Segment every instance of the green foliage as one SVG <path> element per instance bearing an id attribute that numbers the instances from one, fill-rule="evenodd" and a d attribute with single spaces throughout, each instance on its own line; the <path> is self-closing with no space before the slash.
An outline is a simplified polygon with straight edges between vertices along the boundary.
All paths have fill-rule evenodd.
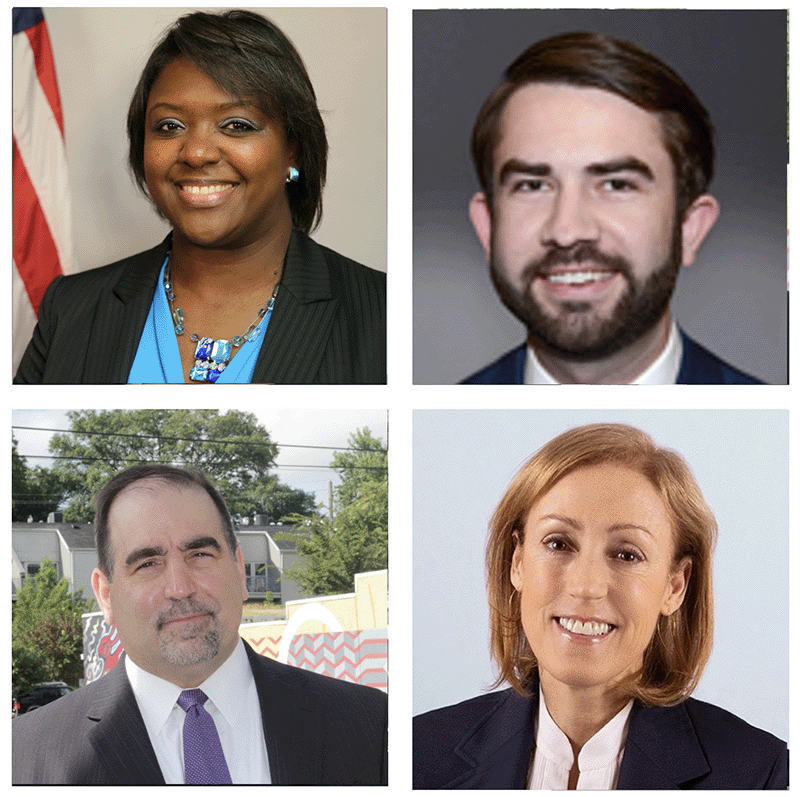
<path id="1" fill-rule="evenodd" d="M 70 592 L 68 579 L 58 579 L 55 567 L 49 559 L 45 559 L 35 578 L 27 578 L 12 609 L 12 645 L 27 651 L 20 659 L 19 666 L 23 678 L 35 677 L 34 683 L 42 680 L 55 681 L 60 680 L 76 686 L 83 672 L 81 660 L 83 641 L 81 615 L 94 609 L 94 599 L 84 599 L 82 591 Z M 21 686 L 12 680 L 13 689 L 21 690 Z"/>
<path id="2" fill-rule="evenodd" d="M 66 494 L 61 479 L 49 469 L 38 466 L 29 469 L 17 452 L 17 442 L 12 436 L 12 522 L 26 522 L 30 516 L 35 521 L 45 520 L 50 513 L 55 511 Z"/>
<path id="3" fill-rule="evenodd" d="M 339 471 L 342 481 L 334 490 L 335 497 L 334 518 L 291 516 L 288 521 L 295 524 L 295 531 L 305 532 L 305 536 L 298 539 L 299 566 L 287 572 L 307 593 L 318 595 L 352 592 L 354 574 L 387 568 L 388 559 L 388 484 L 387 453 L 381 440 L 375 439 L 366 428 L 349 435 L 348 445 L 356 451 L 337 452 L 330 466 Z"/>
<path id="4" fill-rule="evenodd" d="M 254 415 L 237 410 L 221 413 L 217 410 L 81 410 L 68 412 L 73 434 L 55 434 L 50 440 L 50 450 L 64 459 L 57 459 L 53 469 L 66 487 L 69 500 L 64 512 L 65 522 L 90 522 L 93 517 L 92 498 L 106 481 L 119 471 L 142 462 L 162 462 L 198 469 L 211 479 L 221 491 L 233 515 L 269 514 L 275 521 L 288 512 L 313 512 L 313 495 L 284 485 L 268 471 L 274 464 L 277 448 L 264 427 L 258 424 Z"/>
<path id="5" fill-rule="evenodd" d="M 21 697 L 31 692 L 33 687 L 38 683 L 49 680 L 43 655 L 37 650 L 29 648 L 19 642 L 12 642 L 12 692 L 17 697 Z"/>

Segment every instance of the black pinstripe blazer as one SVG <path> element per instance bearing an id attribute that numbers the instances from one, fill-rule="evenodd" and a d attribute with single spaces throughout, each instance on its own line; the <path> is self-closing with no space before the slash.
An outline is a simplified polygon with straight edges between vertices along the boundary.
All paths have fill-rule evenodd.
<path id="1" fill-rule="evenodd" d="M 253 374 L 253 383 L 335 384 L 386 383 L 386 276 L 346 258 L 293 229 L 286 257 L 281 287 Z M 126 383 L 152 301 L 158 275 L 171 241 L 170 235 L 157 247 L 104 267 L 56 279 L 49 285 L 39 309 L 38 323 L 15 377 L 15 383 L 80 384 Z"/>
<path id="2" fill-rule="evenodd" d="M 258 692 L 272 782 L 277 785 L 385 785 L 387 780 L 387 695 L 373 688 L 347 683 L 279 663 L 256 654 L 246 645 Z M 17 784 L 126 785 L 163 785 L 164 780 L 121 660 L 110 674 L 46 706 L 12 720 L 12 783 Z"/>

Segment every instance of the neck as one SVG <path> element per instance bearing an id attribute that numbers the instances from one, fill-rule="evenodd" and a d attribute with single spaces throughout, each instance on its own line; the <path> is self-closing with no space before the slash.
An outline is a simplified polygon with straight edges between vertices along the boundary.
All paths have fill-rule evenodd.
<path id="1" fill-rule="evenodd" d="M 198 294 L 213 291 L 218 295 L 222 292 L 235 292 L 245 286 L 252 287 L 262 282 L 277 283 L 276 274 L 280 275 L 291 235 L 291 224 L 242 247 L 232 248 L 213 248 L 196 245 L 180 234 L 179 230 L 174 230 L 170 263 L 171 278 L 185 289 Z"/>
<path id="2" fill-rule="evenodd" d="M 582 747 L 621 710 L 631 699 L 606 685 L 597 687 L 575 688 L 557 681 L 544 672 L 540 672 L 540 682 L 547 710 L 555 723 L 570 741 L 576 761 Z"/>
<path id="3" fill-rule="evenodd" d="M 671 315 L 668 308 L 662 317 L 650 331 L 629 345 L 606 358 L 587 362 L 578 362 L 564 358 L 544 348 L 533 336 L 529 336 L 529 342 L 544 368 L 561 384 L 629 384 L 649 368 L 666 348 L 672 323 Z"/>

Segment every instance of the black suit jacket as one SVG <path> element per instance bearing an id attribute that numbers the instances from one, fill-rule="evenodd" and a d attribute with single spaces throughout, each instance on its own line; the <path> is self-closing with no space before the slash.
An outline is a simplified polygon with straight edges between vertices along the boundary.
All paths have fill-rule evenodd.
<path id="1" fill-rule="evenodd" d="M 385 785 L 387 780 L 387 695 L 373 688 L 351 684 L 279 663 L 259 655 L 246 645 L 259 697 L 272 781 L 275 785 Z M 46 706 L 12 720 L 12 783 L 17 784 L 127 785 L 163 785 L 164 780 L 121 660 L 110 674 Z"/>
<path id="2" fill-rule="evenodd" d="M 788 751 L 784 742 L 713 705 L 690 698 L 675 707 L 647 709 L 636 703 L 631 713 L 627 739 L 619 774 L 617 789 L 785 789 L 788 785 Z M 510 689 L 489 694 L 458 704 L 414 717 L 414 788 L 445 789 L 526 789 L 529 766 L 534 745 L 534 721 L 538 705 L 538 684 L 532 698 L 523 698 Z"/>
<path id="3" fill-rule="evenodd" d="M 676 384 L 763 384 L 760 380 L 750 376 L 728 364 L 692 339 L 681 330 L 680 332 L 683 345 L 683 354 Z M 504 355 L 493 363 L 464 380 L 461 384 L 523 384 L 527 344 L 523 344 Z"/>
<path id="4" fill-rule="evenodd" d="M 281 286 L 253 374 L 253 383 L 298 384 L 323 383 L 386 383 L 386 276 L 346 258 L 293 230 L 286 256 Z M 60 275 L 50 284 L 40 305 L 37 326 L 14 379 L 17 383 L 82 384 L 126 383 L 152 301 L 161 266 L 172 241 L 170 235 L 158 246 L 110 265 L 65 277 Z"/>

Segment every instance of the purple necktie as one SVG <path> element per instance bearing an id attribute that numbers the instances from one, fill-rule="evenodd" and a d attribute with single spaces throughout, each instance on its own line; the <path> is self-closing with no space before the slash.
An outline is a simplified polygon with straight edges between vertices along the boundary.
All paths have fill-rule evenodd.
<path id="1" fill-rule="evenodd" d="M 191 689 L 182 691 L 177 700 L 178 704 L 186 713 L 183 730 L 185 784 L 232 784 L 231 778 L 221 745 L 218 732 L 213 719 L 203 705 L 209 697 L 200 689 Z"/>

